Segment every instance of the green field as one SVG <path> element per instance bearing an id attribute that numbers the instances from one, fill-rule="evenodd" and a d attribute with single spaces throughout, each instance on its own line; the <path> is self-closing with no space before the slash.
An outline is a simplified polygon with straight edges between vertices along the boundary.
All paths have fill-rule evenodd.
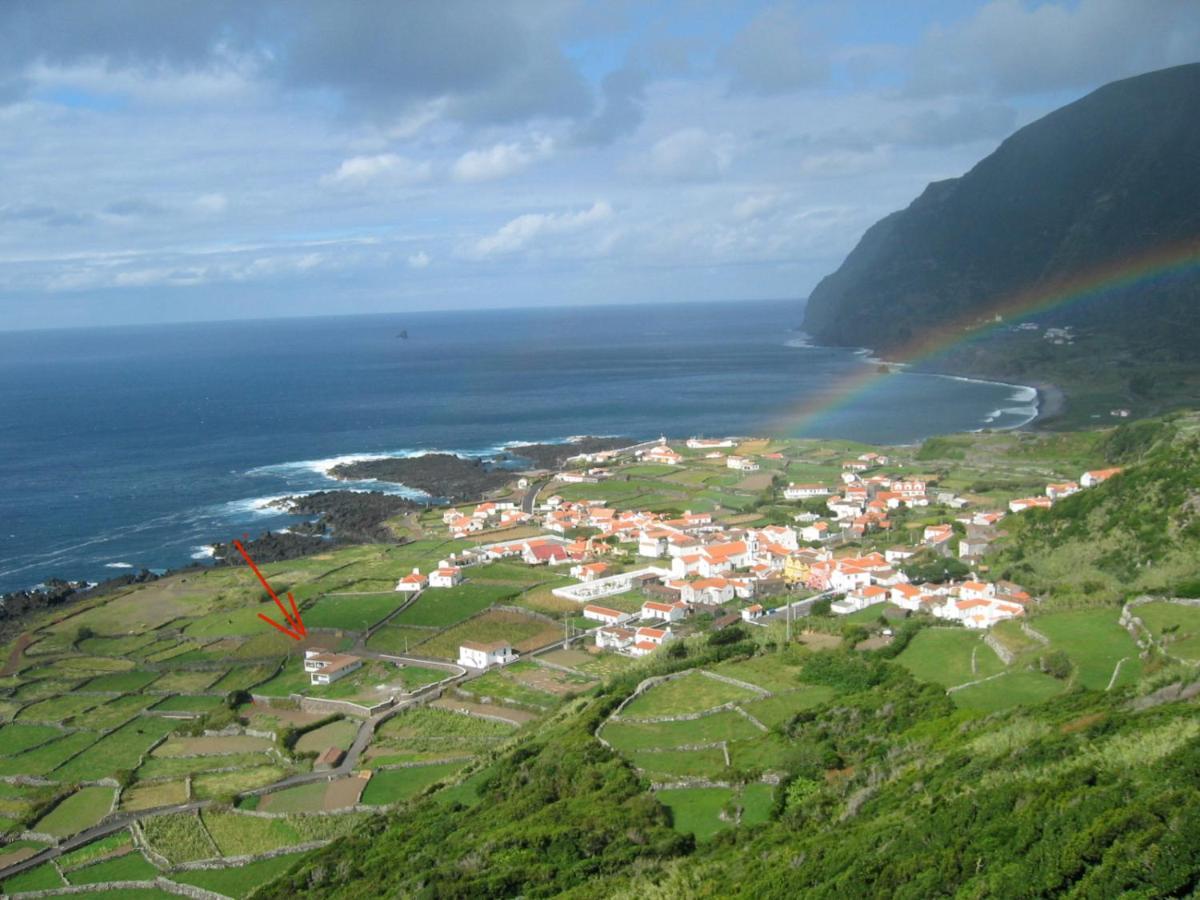
<path id="1" fill-rule="evenodd" d="M 732 789 L 699 787 L 664 790 L 656 793 L 657 799 L 671 811 L 673 828 L 682 833 L 694 835 L 698 842 L 709 839 L 721 831 L 732 827 L 732 823 L 721 819 L 720 814 L 725 805 L 734 798 Z"/>
<path id="2" fill-rule="evenodd" d="M 394 591 L 387 593 L 341 596 L 325 596 L 303 610 L 304 624 L 310 628 L 324 628 L 354 631 L 363 631 L 383 619 L 407 600 L 407 595 Z"/>
<path id="3" fill-rule="evenodd" d="M 15 756 L 29 749 L 46 743 L 62 736 L 63 732 L 56 728 L 46 725 L 32 725 L 10 724 L 0 728 L 0 756 Z"/>
<path id="4" fill-rule="evenodd" d="M 1062 693 L 1066 688 L 1066 684 L 1040 672 L 1026 671 L 1013 671 L 988 681 L 957 691 L 950 695 L 956 705 L 963 709 L 986 714 L 1005 710 L 1016 706 L 1035 704 Z"/>
<path id="5" fill-rule="evenodd" d="M 73 871 L 67 877 L 72 885 L 93 884 L 116 881 L 135 881 L 152 880 L 159 875 L 159 870 L 138 852 L 130 852 L 112 859 L 93 864 Z"/>
<path id="6" fill-rule="evenodd" d="M 467 582 L 453 588 L 435 589 L 426 589 L 414 604 L 392 620 L 393 624 L 443 628 L 462 621 L 494 604 L 506 602 L 517 596 L 521 589 L 520 585 Z"/>
<path id="7" fill-rule="evenodd" d="M 65 886 L 66 882 L 53 866 L 47 862 L 6 879 L 0 885 L 0 892 L 7 894 L 45 890 L 50 890 Z"/>
<path id="8" fill-rule="evenodd" d="M 933 627 L 920 630 L 896 660 L 919 679 L 949 687 L 981 679 L 1003 671 L 1005 666 L 993 650 L 983 643 L 982 635 L 964 628 Z M 971 670 L 974 657 L 975 671 Z"/>
<path id="9" fill-rule="evenodd" d="M 1035 628 L 1050 638 L 1054 647 L 1065 650 L 1076 668 L 1073 680 L 1091 689 L 1102 690 L 1107 688 L 1118 661 L 1126 659 L 1121 668 L 1117 685 L 1134 683 L 1140 673 L 1139 651 L 1132 638 L 1117 622 L 1119 612 L 1111 608 L 1098 608 L 1041 615 L 1032 623 Z"/>
<path id="10" fill-rule="evenodd" d="M 1153 602 L 1135 606 L 1132 611 L 1135 616 L 1141 619 L 1156 640 L 1163 642 L 1171 655 L 1188 660 L 1200 659 L 1200 607 L 1166 602 Z M 1173 629 L 1165 635 L 1164 629 Z"/>
<path id="11" fill-rule="evenodd" d="M 777 694 L 773 696 L 740 704 L 744 710 L 768 727 L 781 725 L 802 710 L 812 708 L 828 701 L 837 695 L 836 689 L 823 685 L 800 685 L 799 689 Z"/>
<path id="12" fill-rule="evenodd" d="M 156 712 L 203 712 L 215 708 L 221 704 L 223 698 L 213 695 L 171 695 L 153 707 Z"/>
<path id="13" fill-rule="evenodd" d="M 356 736 L 359 729 L 359 721 L 344 719 L 330 723 L 312 731 L 307 732 L 300 737 L 295 746 L 297 752 L 313 752 L 320 753 L 330 747 L 338 747 L 344 750 L 348 748 Z"/>
<path id="14" fill-rule="evenodd" d="M 729 702 L 756 700 L 761 694 L 692 672 L 682 677 L 655 686 L 641 695 L 623 709 L 622 716 L 626 718 L 648 718 L 698 712 L 713 708 Z"/>
<path id="15" fill-rule="evenodd" d="M 99 733 L 89 732 L 75 732 L 45 744 L 33 748 L 13 757 L 0 759 L 0 776 L 9 775 L 45 775 L 55 769 L 69 759 L 95 742 L 99 737 Z"/>
<path id="16" fill-rule="evenodd" d="M 233 812 L 206 810 L 201 814 L 204 823 L 223 855 L 257 854 L 310 841 L 333 838 L 347 833 L 364 819 L 362 814 L 347 814 L 335 816 L 289 816 L 285 818 L 265 819 Z"/>
<path id="17" fill-rule="evenodd" d="M 790 665 L 777 654 L 753 657 L 748 659 L 724 662 L 714 667 L 713 671 L 723 675 L 753 684 L 773 692 L 791 690 L 797 688 L 799 667 L 795 665 Z"/>
<path id="18" fill-rule="evenodd" d="M 58 837 L 65 837 L 86 829 L 97 823 L 111 811 L 115 792 L 113 788 L 105 787 L 84 787 L 62 801 L 49 813 L 35 824 L 32 830 Z"/>
<path id="19" fill-rule="evenodd" d="M 209 838 L 196 813 L 178 813 L 149 818 L 143 821 L 142 828 L 148 843 L 152 849 L 173 863 L 211 858 L 219 855 L 218 849 Z"/>
<path id="20" fill-rule="evenodd" d="M 376 770 L 362 794 L 361 802 L 370 805 L 385 805 L 399 802 L 409 799 L 430 785 L 452 774 L 462 768 L 462 763 L 448 763 L 423 766 Z"/>
<path id="21" fill-rule="evenodd" d="M 153 682 L 159 677 L 159 673 L 139 670 L 129 671 L 100 675 L 86 683 L 81 689 L 85 691 L 130 692 L 142 690 Z"/>
<path id="22" fill-rule="evenodd" d="M 152 745 L 178 727 L 179 721 L 153 716 L 141 716 L 102 738 L 80 755 L 54 771 L 51 777 L 60 781 L 75 781 L 100 779 L 119 769 L 135 769 L 144 755 Z"/>
<path id="23" fill-rule="evenodd" d="M 425 642 L 415 651 L 423 655 L 457 660 L 460 646 L 465 640 L 486 643 L 498 640 L 508 640 L 518 651 L 550 643 L 556 638 L 561 638 L 561 627 L 524 614 L 497 610 L 488 612 L 439 633 Z"/>
<path id="24" fill-rule="evenodd" d="M 291 853 L 252 862 L 236 867 L 221 869 L 197 870 L 175 872 L 170 876 L 173 881 L 198 887 L 240 900 L 249 896 L 253 891 L 287 871 L 303 854 Z"/>
<path id="25" fill-rule="evenodd" d="M 744 717 L 735 712 L 727 710 L 700 718 L 675 722 L 638 723 L 617 721 L 606 724 L 600 735 L 617 750 L 623 752 L 709 743 L 725 740 L 747 739 L 759 736 L 763 733 Z"/>
<path id="26" fill-rule="evenodd" d="M 706 748 L 694 750 L 635 751 L 627 755 L 633 765 L 655 780 L 667 780 L 690 777 L 720 777 L 726 770 L 723 752 L 718 748 Z"/>
<path id="27" fill-rule="evenodd" d="M 540 690 L 514 680 L 508 673 L 502 670 L 495 670 L 471 681 L 459 688 L 459 693 L 487 702 L 502 702 L 539 711 L 549 710 L 558 704 L 558 699 L 554 694 Z"/>

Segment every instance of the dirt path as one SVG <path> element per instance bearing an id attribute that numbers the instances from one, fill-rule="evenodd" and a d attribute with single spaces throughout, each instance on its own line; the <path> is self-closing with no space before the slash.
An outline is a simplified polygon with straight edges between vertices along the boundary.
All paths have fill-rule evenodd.
<path id="1" fill-rule="evenodd" d="M 16 674 L 20 670 L 24 650 L 34 642 L 34 637 L 31 633 L 27 632 L 20 635 L 11 651 L 4 667 L 0 672 L 0 677 L 5 677 Z"/>

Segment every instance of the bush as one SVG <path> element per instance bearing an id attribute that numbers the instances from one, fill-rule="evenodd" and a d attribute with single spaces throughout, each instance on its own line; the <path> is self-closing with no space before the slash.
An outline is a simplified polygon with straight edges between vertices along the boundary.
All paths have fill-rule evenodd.
<path id="1" fill-rule="evenodd" d="M 714 632 L 709 635 L 707 639 L 708 646 L 726 646 L 748 639 L 748 634 L 742 626 L 730 626 L 720 631 Z"/>
<path id="2" fill-rule="evenodd" d="M 826 616 L 831 615 L 832 600 L 828 597 L 817 600 L 813 603 L 810 610 L 811 615 L 818 616 Z"/>
<path id="3" fill-rule="evenodd" d="M 1070 659 L 1064 651 L 1058 650 L 1042 656 L 1039 661 L 1040 668 L 1045 673 L 1059 680 L 1066 680 L 1070 675 L 1073 667 Z"/>

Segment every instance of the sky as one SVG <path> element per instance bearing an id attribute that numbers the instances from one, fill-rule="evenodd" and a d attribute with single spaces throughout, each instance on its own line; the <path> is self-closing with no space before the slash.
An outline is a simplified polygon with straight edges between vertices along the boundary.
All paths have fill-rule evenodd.
<path id="1" fill-rule="evenodd" d="M 5 0 L 0 5 L 0 330 L 222 319 L 487 307 L 802 298 L 838 265 L 873 221 L 912 202 L 928 182 L 961 175 L 1012 131 L 1114 79 L 1200 59 L 1200 4 L 1192 0 L 811 0 L 778 3 L 741 0 L 204 0 Z"/>

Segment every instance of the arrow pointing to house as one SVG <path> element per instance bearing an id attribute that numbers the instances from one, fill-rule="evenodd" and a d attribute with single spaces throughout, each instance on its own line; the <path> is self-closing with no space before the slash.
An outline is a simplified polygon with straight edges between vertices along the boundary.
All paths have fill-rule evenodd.
<path id="1" fill-rule="evenodd" d="M 288 592 L 287 596 L 290 606 L 290 612 L 284 605 L 249 555 L 240 541 L 234 540 L 233 545 L 245 560 L 276 604 L 288 625 L 282 625 L 262 613 L 257 614 L 259 618 L 296 640 L 301 640 L 307 634 L 292 593 Z"/>

